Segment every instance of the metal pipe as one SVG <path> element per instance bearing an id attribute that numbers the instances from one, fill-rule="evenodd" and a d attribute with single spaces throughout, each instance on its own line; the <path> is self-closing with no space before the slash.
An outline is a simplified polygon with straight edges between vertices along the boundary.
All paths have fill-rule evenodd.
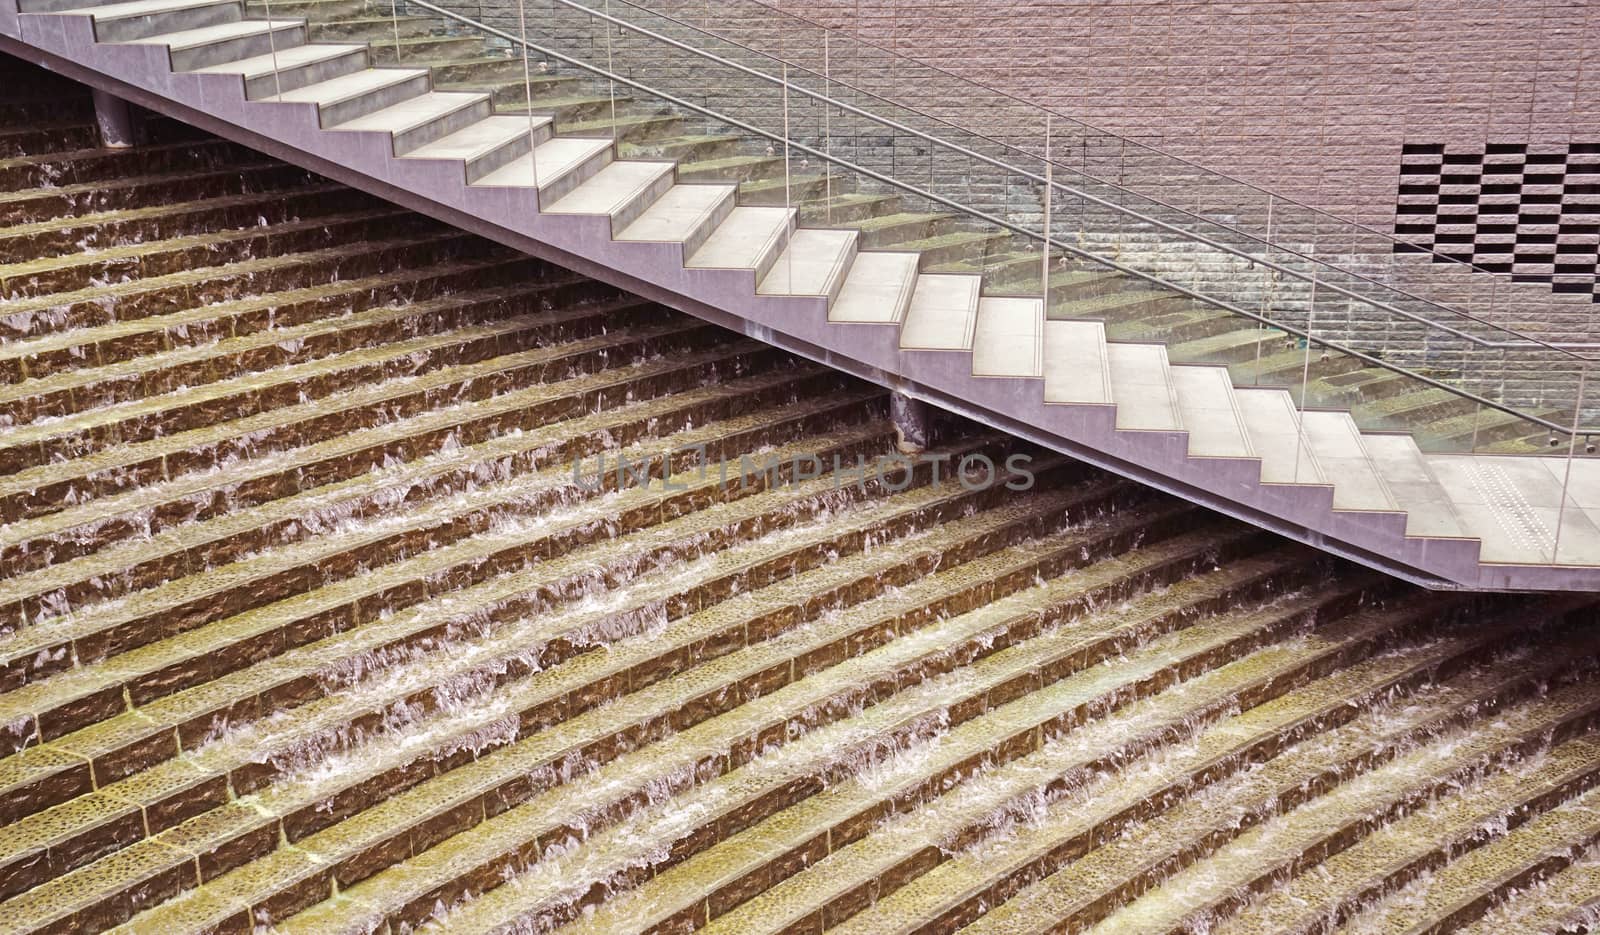
<path id="1" fill-rule="evenodd" d="M 1506 333 L 1517 334 L 1529 341 L 1559 351 L 1577 348 L 1586 349 L 1600 349 L 1600 344 L 1576 342 L 1549 343 L 1543 342 L 1469 313 L 1414 294 L 1390 284 L 1374 280 L 1363 274 L 1316 258 L 1284 245 L 1275 245 L 1250 232 L 1220 222 L 1203 214 L 1170 204 L 1152 196 L 1134 192 L 1136 196 L 1158 206 L 1169 209 L 1269 246 L 1275 246 L 1283 252 L 1338 271 L 1359 280 L 1476 323 L 1485 325 Z M 1391 234 L 1331 214 L 1323 210 L 1280 195 L 1255 185 L 1199 165 L 1159 149 L 1135 142 L 1134 146 L 1153 152 L 1210 176 L 1223 179 L 1315 214 L 1371 235 L 1389 243 L 1392 249 L 1399 246 L 1407 251 L 1428 254 L 1434 261 L 1453 264 L 1472 269 L 1472 264 L 1401 239 Z M 1003 148 L 1028 155 L 1025 151 L 1004 141 L 988 137 L 903 104 L 887 100 L 868 91 L 862 91 L 878 101 Z M 652 10 L 646 9 L 626 0 L 617 0 L 639 11 L 660 18 L 773 61 L 782 61 L 769 54 Z M 954 75 L 936 66 L 926 65 L 929 69 L 1038 110 L 1045 110 L 1006 93 Z M 1125 147 L 1131 141 L 1070 117 L 1046 111 L 1101 135 L 1119 141 Z M 855 111 L 869 119 L 921 136 L 921 131 L 902 126 L 880 116 L 863 111 Z M 1094 181 L 1115 188 L 1123 196 L 1130 192 L 1125 186 L 1090 174 L 1085 170 L 1072 170 Z M 718 56 L 690 46 L 683 46 L 705 57 L 729 64 L 735 64 Z M 669 41 L 664 37 L 624 21 L 624 25 L 637 31 Z M 899 59 L 897 54 L 857 38 L 859 42 Z M 812 22 L 780 11 L 764 8 L 768 12 Z M 593 12 L 580 4 L 568 2 L 569 6 Z M 769 81 L 773 80 L 769 74 L 754 72 Z M 956 144 L 941 141 L 943 145 L 959 149 Z M 825 36 L 831 31 L 821 25 Z M 1322 286 L 1329 287 L 1325 280 Z"/>
<path id="2" fill-rule="evenodd" d="M 1046 242 L 1076 256 L 1255 321 L 1267 321 L 1257 314 L 1121 263 L 1098 256 L 1084 249 L 1045 237 L 1034 231 L 877 172 L 824 153 L 801 143 L 793 143 L 793 148 L 833 163 L 850 171 L 953 209 L 1027 238 Z M 553 50 L 526 42 L 527 47 L 584 69 L 599 76 L 645 92 L 666 102 L 710 117 L 731 127 L 777 142 L 784 142 L 778 135 L 598 68 Z M 1568 433 L 1570 429 L 1537 416 L 1529 416 L 1501 403 L 1481 398 L 1465 390 L 1404 369 L 1381 359 L 1330 341 L 1321 341 L 1322 346 L 1440 389 L 1486 405 L 1562 433 Z M 465 23 L 510 42 L 518 42 L 517 37 L 422 0 L 409 0 L 418 6 Z M 1309 335 L 1288 325 L 1274 324 L 1278 329 L 1310 339 Z M 1599 426 L 1583 432 L 1600 433 Z M 1004 169 L 1003 164 L 984 159 Z M 1408 318 L 1417 317 L 1399 313 Z"/>

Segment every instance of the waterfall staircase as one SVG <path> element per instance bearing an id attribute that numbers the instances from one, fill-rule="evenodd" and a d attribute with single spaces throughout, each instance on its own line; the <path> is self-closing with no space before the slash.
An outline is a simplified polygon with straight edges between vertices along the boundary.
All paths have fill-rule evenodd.
<path id="1" fill-rule="evenodd" d="M 1558 441 L 1534 424 L 1345 355 L 1302 354 L 1280 334 L 1112 271 L 1077 265 L 1050 275 L 1050 315 L 1038 289 L 1020 296 L 1007 280 L 1037 274 L 1038 257 L 999 232 L 967 229 L 948 213 L 903 210 L 892 193 L 856 191 L 830 167 L 802 166 L 735 134 L 696 133 L 686 114 L 542 66 L 524 81 L 522 60 L 476 36 L 455 34 L 430 17 L 383 15 L 359 0 L 287 0 L 273 4 L 270 21 L 236 0 L 139 0 L 84 7 L 81 0 L 21 0 L 19 10 L 0 9 L 0 33 L 8 47 L 134 100 L 479 233 L 1217 509 L 1408 579 L 1443 588 L 1561 590 L 1600 588 L 1600 461 L 1538 456 Z M 46 430 L 24 436 L 44 458 L 61 443 Z"/>
<path id="2" fill-rule="evenodd" d="M 929 461 L 908 477 L 847 472 L 896 448 L 882 389 L 166 119 L 151 120 L 141 147 L 98 149 L 85 89 L 0 55 L 0 664 L 0 933 L 728 932 L 1272 932 L 1522 932 L 1589 931 L 1600 908 L 1600 605 L 1594 595 L 1479 594 L 1418 589 L 986 428 L 951 420 L 930 442 L 946 464 L 1031 454 L 1029 490 L 936 477 Z M 600 456 L 648 467 L 633 481 L 589 477 Z"/>

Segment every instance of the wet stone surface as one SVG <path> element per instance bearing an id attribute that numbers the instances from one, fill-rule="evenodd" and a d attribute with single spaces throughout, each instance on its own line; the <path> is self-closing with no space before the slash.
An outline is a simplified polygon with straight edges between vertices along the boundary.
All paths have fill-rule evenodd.
<path id="1" fill-rule="evenodd" d="M 55 88 L 0 108 L 0 932 L 1007 932 L 1576 931 L 1594 923 L 1600 839 L 1600 631 L 1593 597 L 1487 598 L 1418 592 L 1005 437 L 935 418 L 910 474 L 850 470 L 897 452 L 888 393 L 163 120 L 146 148 L 97 150 L 86 91 L 0 58 L 1 87 Z M 1447 437 L 1456 413 L 1333 359 L 1307 371 L 1259 333 L 1242 339 L 1184 301 L 1111 288 L 1103 277 L 1066 269 L 1051 276 L 1052 315 L 1100 315 L 1116 335 L 1170 334 L 1175 355 L 1223 355 L 1253 381 L 1310 378 L 1310 390 L 1381 419 L 1427 415 Z M 539 74 L 532 83 L 561 128 L 619 134 L 625 152 L 679 160 L 682 177 L 738 181 L 747 204 L 782 198 L 773 158 L 645 107 L 619 107 L 575 76 Z M 520 63 L 423 15 L 393 21 L 363 0 L 285 0 L 324 37 L 381 39 L 450 87 L 488 92 L 504 111 L 523 101 Z M 804 213 L 860 228 L 872 249 L 923 247 L 933 268 L 1022 285 L 1039 262 L 894 199 L 832 189 L 820 176 L 793 187 Z M 951 464 L 1026 453 L 1029 484 L 961 483 Z"/>

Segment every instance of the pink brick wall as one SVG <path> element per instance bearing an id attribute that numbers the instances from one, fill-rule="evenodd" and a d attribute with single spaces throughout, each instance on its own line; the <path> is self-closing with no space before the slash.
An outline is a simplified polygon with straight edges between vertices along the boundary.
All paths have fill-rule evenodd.
<path id="1" fill-rule="evenodd" d="M 1168 0 L 765 0 L 770 6 L 817 19 L 861 38 L 1219 169 L 1384 229 L 1393 224 L 1401 142 L 1559 142 L 1600 139 L 1600 3 L 1593 0 L 1249 0 L 1181 3 Z M 722 20 L 729 34 L 740 24 Z"/>

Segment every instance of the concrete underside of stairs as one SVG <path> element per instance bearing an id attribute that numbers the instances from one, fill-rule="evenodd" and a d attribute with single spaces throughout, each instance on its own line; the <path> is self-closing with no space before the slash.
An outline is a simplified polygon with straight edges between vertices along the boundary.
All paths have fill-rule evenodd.
<path id="1" fill-rule="evenodd" d="M 248 102 L 238 76 L 172 72 L 161 44 L 96 44 L 89 17 L 16 15 L 0 6 L 0 49 L 200 127 L 510 246 L 822 363 L 902 392 L 1283 535 L 1433 588 L 1577 590 L 1595 586 L 1595 568 L 1481 564 L 1477 540 L 1406 537 L 1404 514 L 1334 512 L 1332 487 L 1263 483 L 1255 459 L 1193 457 L 1187 432 L 1117 430 L 1113 407 L 1046 404 L 1041 380 L 973 376 L 967 353 L 902 350 L 896 327 L 829 325 L 825 298 L 759 296 L 753 271 L 685 268 L 680 244 L 615 241 L 607 217 L 541 213 L 534 189 L 467 187 L 459 162 L 397 159 L 388 133 L 322 130 L 315 104 Z"/>

